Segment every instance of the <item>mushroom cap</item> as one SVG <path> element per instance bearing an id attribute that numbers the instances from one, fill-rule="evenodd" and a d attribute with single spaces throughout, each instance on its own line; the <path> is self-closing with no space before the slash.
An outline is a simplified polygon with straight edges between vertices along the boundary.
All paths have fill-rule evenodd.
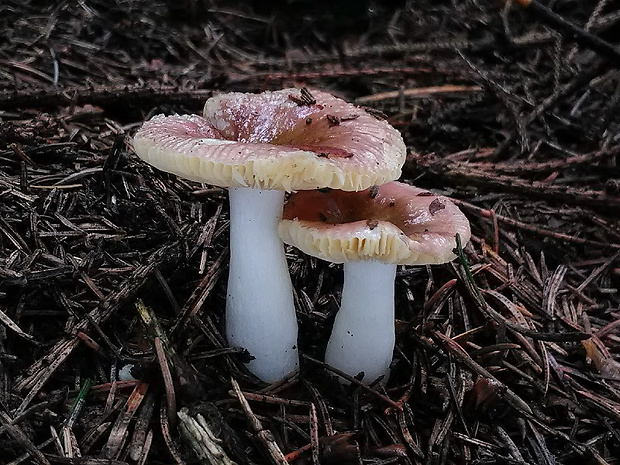
<path id="1" fill-rule="evenodd" d="M 428 191 L 399 182 L 390 182 L 383 185 L 359 192 L 345 192 L 337 190 L 299 192 L 291 195 L 284 209 L 283 218 L 279 226 L 279 233 L 283 241 L 298 248 L 306 254 L 337 263 L 359 260 L 376 260 L 388 263 L 417 265 L 445 263 L 455 258 L 457 232 L 463 245 L 470 239 L 470 227 L 467 219 L 457 206 L 444 196 L 436 196 Z"/>
<path id="2" fill-rule="evenodd" d="M 203 117 L 195 115 L 155 116 L 138 130 L 133 141 L 134 149 L 138 156 L 161 170 L 173 173 L 187 179 L 224 187 L 255 187 L 265 189 L 298 190 L 330 187 L 345 190 L 360 190 L 398 178 L 405 159 L 406 149 L 400 133 L 385 121 L 378 119 L 362 109 L 324 92 L 292 89 L 257 94 L 233 93 L 218 95 L 206 101 Z"/>

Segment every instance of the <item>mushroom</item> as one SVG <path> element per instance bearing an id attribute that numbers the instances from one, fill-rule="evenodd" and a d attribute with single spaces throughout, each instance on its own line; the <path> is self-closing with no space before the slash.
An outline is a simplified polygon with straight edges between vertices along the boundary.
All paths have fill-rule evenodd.
<path id="1" fill-rule="evenodd" d="M 325 354 L 326 363 L 353 376 L 361 374 L 366 382 L 372 382 L 382 376 L 387 380 L 395 342 L 394 319 L 394 287 L 397 264 L 417 265 L 445 263 L 455 258 L 456 233 L 464 245 L 470 238 L 469 222 L 459 209 L 448 198 L 399 182 L 389 182 L 383 185 L 360 192 L 345 192 L 338 190 L 307 191 L 294 194 L 288 199 L 279 228 L 279 234 L 285 243 L 293 245 L 307 254 L 335 263 L 344 263 L 344 280 L 340 308 L 336 316 Z"/>
<path id="2" fill-rule="evenodd" d="M 230 216 L 230 259 L 226 311 L 226 334 L 230 346 L 246 348 L 253 358 L 247 368 L 264 381 L 274 382 L 298 368 L 297 327 L 292 288 L 282 242 L 278 236 L 277 227 L 281 217 L 285 191 L 304 189 L 335 188 L 346 190 L 362 190 L 398 177 L 405 158 L 405 147 L 399 132 L 384 121 L 376 118 L 361 109 L 327 93 L 304 89 L 283 89 L 259 94 L 229 93 L 213 97 L 206 101 L 203 115 L 155 116 L 141 127 L 135 135 L 133 145 L 138 156 L 161 170 L 195 181 L 229 188 Z"/>

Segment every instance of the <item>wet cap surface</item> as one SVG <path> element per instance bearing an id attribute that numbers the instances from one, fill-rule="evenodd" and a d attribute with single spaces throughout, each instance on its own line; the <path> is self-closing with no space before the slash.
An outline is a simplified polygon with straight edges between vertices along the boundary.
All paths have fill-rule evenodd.
<path id="1" fill-rule="evenodd" d="M 405 159 L 405 146 L 400 133 L 385 121 L 376 118 L 364 110 L 324 92 L 284 89 L 279 91 L 256 94 L 232 93 L 215 96 L 206 102 L 203 117 L 195 115 L 173 116 L 155 116 L 140 128 L 134 138 L 134 149 L 141 158 L 156 167 L 188 179 L 224 187 L 255 187 L 269 189 L 298 190 L 330 187 L 345 190 L 360 190 L 398 178 Z"/>
<path id="2" fill-rule="evenodd" d="M 345 192 L 336 190 L 299 192 L 291 196 L 285 208 L 279 232 L 284 242 L 293 245 L 309 255 L 338 263 L 357 260 L 371 259 L 400 264 L 436 264 L 448 262 L 456 257 L 453 250 L 456 246 L 455 235 L 459 234 L 463 246 L 470 239 L 469 221 L 449 199 L 409 185 L 397 182 L 390 182 L 381 186 L 358 192 Z"/>

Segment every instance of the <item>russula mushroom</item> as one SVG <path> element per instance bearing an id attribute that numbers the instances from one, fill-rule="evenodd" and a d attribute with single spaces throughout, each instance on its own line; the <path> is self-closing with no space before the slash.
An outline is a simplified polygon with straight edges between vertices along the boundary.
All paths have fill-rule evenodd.
<path id="1" fill-rule="evenodd" d="M 133 144 L 137 155 L 159 169 L 199 182 L 229 188 L 230 216 L 230 260 L 226 312 L 226 333 L 230 346 L 246 348 L 253 358 L 247 368 L 264 381 L 273 382 L 297 369 L 297 325 L 291 284 L 283 246 L 276 230 L 281 217 L 285 191 L 324 188 L 336 188 L 349 191 L 362 190 L 398 177 L 405 158 L 405 147 L 399 132 L 387 123 L 372 116 L 362 109 L 324 92 L 303 89 L 283 89 L 259 94 L 229 93 L 212 97 L 206 102 L 203 115 L 157 116 L 144 123 L 135 136 Z"/>
<path id="2" fill-rule="evenodd" d="M 340 308 L 335 319 L 325 356 L 326 363 L 353 376 L 363 373 L 365 382 L 372 382 L 381 376 L 388 375 L 395 342 L 394 323 L 394 290 L 397 264 L 423 265 L 445 263 L 455 258 L 456 233 L 464 245 L 470 238 L 469 222 L 459 209 L 448 199 L 400 182 L 390 182 L 361 192 L 345 192 L 338 190 L 308 191 L 293 194 L 287 201 L 279 228 L 279 233 L 284 242 L 293 245 L 305 253 L 334 263 L 344 263 L 344 280 Z"/>

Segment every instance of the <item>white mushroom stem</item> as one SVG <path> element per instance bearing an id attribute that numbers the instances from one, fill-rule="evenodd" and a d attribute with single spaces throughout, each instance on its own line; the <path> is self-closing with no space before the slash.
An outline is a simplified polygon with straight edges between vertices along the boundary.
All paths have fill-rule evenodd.
<path id="1" fill-rule="evenodd" d="M 226 311 L 226 333 L 230 346 L 246 348 L 254 359 L 248 365 L 249 370 L 265 382 L 275 382 L 298 368 L 297 336 L 297 326 L 292 287 L 283 244 L 277 233 L 277 225 L 281 219 L 284 197 L 284 191 L 249 188 L 229 188 L 230 214 L 230 259 Z"/>
<path id="2" fill-rule="evenodd" d="M 364 371 L 363 382 L 370 383 L 383 375 L 388 376 L 390 363 L 392 359 L 395 341 L 394 310 L 394 292 L 396 265 L 372 260 L 363 260 L 344 263 L 344 281 L 340 309 L 337 314 L 326 350 L 325 362 L 331 366 L 340 369 L 353 377 Z"/>

